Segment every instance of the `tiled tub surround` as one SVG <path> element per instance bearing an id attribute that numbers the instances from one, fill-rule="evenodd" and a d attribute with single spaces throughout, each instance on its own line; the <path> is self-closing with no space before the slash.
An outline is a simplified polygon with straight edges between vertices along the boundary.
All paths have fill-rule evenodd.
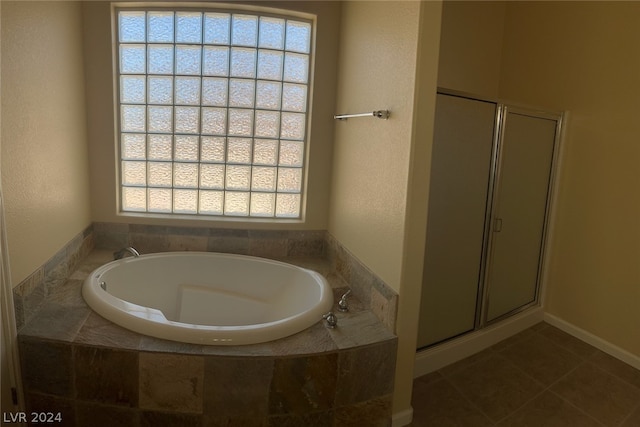
<path id="1" fill-rule="evenodd" d="M 63 425 L 80 426 L 233 426 L 389 426 L 397 340 L 379 319 L 356 295 L 351 300 L 351 312 L 338 314 L 338 329 L 328 330 L 321 322 L 294 336 L 263 344 L 229 347 L 203 346 L 166 341 L 137 334 L 113 324 L 91 311 L 82 298 L 80 290 L 83 280 L 92 270 L 110 260 L 113 251 L 95 249 L 63 284 L 51 288 L 39 310 L 18 333 L 27 410 L 62 412 Z M 347 284 L 325 257 L 308 255 L 286 260 L 315 270 L 327 276 L 338 298 L 347 288 Z M 266 242 L 253 246 L 280 245 L 289 238 L 270 234 Z M 131 232 L 129 244 L 142 243 L 146 238 Z M 163 244 L 179 244 L 173 234 L 167 233 L 167 239 L 158 239 Z M 251 240 L 247 235 L 232 235 L 230 244 L 237 244 L 236 238 Z M 318 244 L 306 242 L 300 246 L 308 248 Z M 221 237 L 208 234 L 207 241 Z"/>

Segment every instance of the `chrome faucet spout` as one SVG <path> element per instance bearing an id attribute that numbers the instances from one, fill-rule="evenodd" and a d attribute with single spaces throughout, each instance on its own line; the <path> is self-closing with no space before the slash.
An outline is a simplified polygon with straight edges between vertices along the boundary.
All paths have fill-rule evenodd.
<path id="1" fill-rule="evenodd" d="M 124 258 L 127 253 L 131 254 L 134 257 L 138 257 L 141 255 L 140 254 L 135 248 L 131 247 L 126 247 L 122 249 L 113 253 L 114 260 L 118 260 Z"/>

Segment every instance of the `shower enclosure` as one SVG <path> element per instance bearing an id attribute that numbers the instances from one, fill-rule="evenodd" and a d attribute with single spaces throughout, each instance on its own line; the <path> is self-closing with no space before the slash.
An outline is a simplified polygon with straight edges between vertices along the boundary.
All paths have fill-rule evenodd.
<path id="1" fill-rule="evenodd" d="M 538 303 L 552 181 L 562 115 L 492 102 L 452 93 L 438 92 L 437 99 L 429 201 L 429 208 L 418 343 L 418 348 L 424 348 L 484 327 Z"/>

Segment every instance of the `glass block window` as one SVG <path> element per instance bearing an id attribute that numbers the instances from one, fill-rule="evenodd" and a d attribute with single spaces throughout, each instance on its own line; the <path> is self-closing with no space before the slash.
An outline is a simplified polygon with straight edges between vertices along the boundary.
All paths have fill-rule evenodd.
<path id="1" fill-rule="evenodd" d="M 117 41 L 121 209 L 126 212 L 136 212 L 284 218 L 300 218 L 301 210 L 308 117 L 308 101 L 312 37 L 311 22 L 285 17 L 261 16 L 251 14 L 185 10 L 176 11 L 123 9 L 117 12 Z"/>

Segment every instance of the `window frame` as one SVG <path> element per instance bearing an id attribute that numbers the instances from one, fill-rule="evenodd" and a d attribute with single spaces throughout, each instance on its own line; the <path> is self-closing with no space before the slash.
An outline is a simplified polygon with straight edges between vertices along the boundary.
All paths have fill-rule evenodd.
<path id="1" fill-rule="evenodd" d="M 115 138 L 116 150 L 116 199 L 117 215 L 122 216 L 154 218 L 218 221 L 235 221 L 277 223 L 304 223 L 306 218 L 308 179 L 309 177 L 311 126 L 316 48 L 316 16 L 308 13 L 257 6 L 236 5 L 232 8 L 218 5 L 198 5 L 188 4 L 171 7 L 155 4 L 131 4 L 113 3 L 112 8 L 112 28 Z M 146 185 L 137 187 L 146 190 L 146 211 L 124 210 L 123 143 L 122 106 L 132 104 L 124 104 L 121 98 L 121 77 L 127 73 L 121 73 L 120 62 L 120 12 L 195 12 L 204 14 L 209 13 L 229 14 L 231 22 L 234 15 L 254 15 L 259 23 L 261 18 L 273 18 L 285 20 L 285 31 L 287 20 L 309 24 L 309 51 L 305 54 L 308 58 L 306 88 L 306 104 L 304 110 L 304 135 L 300 141 L 303 152 L 300 167 L 300 192 L 278 192 L 277 173 L 280 166 L 280 143 L 295 140 L 282 138 L 280 126 L 275 140 L 277 144 L 276 161 L 273 166 L 276 170 L 276 183 L 273 191 L 265 193 L 274 195 L 273 214 L 268 216 L 260 215 L 251 215 L 251 201 L 247 203 L 247 215 L 233 215 L 224 213 L 224 201 L 222 213 L 218 214 L 194 212 L 175 212 L 173 192 L 181 188 L 174 186 L 174 173 L 170 189 L 172 193 L 171 212 L 160 212 L 149 209 L 149 189 L 154 187 L 149 185 L 148 180 L 149 174 L 148 165 L 145 173 Z M 298 216 L 278 216 L 275 198 L 280 194 L 299 194 Z M 198 161 L 193 163 L 199 168 L 204 164 L 201 159 L 202 136 L 211 136 L 202 133 L 202 108 L 206 107 L 201 100 L 193 107 L 200 109 L 199 116 L 200 123 L 198 132 L 194 134 L 198 139 Z M 254 98 L 253 106 L 247 109 L 252 112 L 255 129 L 255 116 L 258 111 L 276 111 L 279 116 L 290 111 L 283 109 L 282 103 L 277 110 L 259 109 Z M 181 162 L 175 160 L 175 137 L 182 134 L 173 129 L 171 135 L 172 159 L 166 163 L 171 164 L 172 169 Z M 256 85 L 260 80 L 257 74 L 258 58 L 261 48 L 257 39 L 255 46 L 250 47 L 256 54 L 256 75 L 248 80 Z M 253 131 L 248 137 L 251 141 L 251 161 L 246 166 L 251 169 L 257 166 L 253 158 L 256 136 Z M 227 126 L 225 134 L 220 136 L 225 139 L 225 162 L 220 164 L 226 168 L 231 164 L 226 157 L 227 139 L 232 137 Z M 148 96 L 148 77 L 155 75 L 149 73 L 146 62 L 144 75 L 145 79 L 145 96 Z M 180 105 L 174 99 L 170 105 L 173 110 L 171 121 L 175 126 L 175 108 Z M 145 131 L 140 133 L 147 138 L 151 133 L 148 128 L 148 117 L 145 117 Z M 285 40 L 282 49 L 272 49 L 282 52 L 283 62 L 287 52 L 297 53 L 286 49 Z M 200 94 L 202 95 L 202 81 L 206 76 L 201 69 L 200 73 L 193 76 L 201 80 Z M 148 139 L 145 143 L 145 163 L 149 164 Z M 170 75 L 174 80 L 172 92 L 175 98 L 175 78 L 181 76 L 175 71 Z M 287 82 L 283 73 L 279 80 L 272 80 L 280 83 L 281 89 Z M 197 195 L 203 189 L 198 171 Z M 250 181 L 249 186 L 245 191 L 249 198 L 254 191 Z M 175 47 L 183 43 L 178 43 L 174 37 L 172 44 L 175 65 Z M 221 108 L 228 112 L 233 108 L 227 99 L 227 105 Z M 147 112 L 150 104 L 146 98 L 142 105 Z M 225 78 L 228 85 L 233 78 L 230 71 Z M 150 44 L 146 33 L 143 43 L 146 47 Z M 227 45 L 229 52 L 234 45 L 230 39 Z M 197 45 L 203 47 L 208 45 L 203 41 Z M 201 29 L 204 35 L 204 19 Z M 221 191 L 227 193 L 226 185 Z M 148 21 L 145 17 L 145 32 Z M 174 14 L 174 36 L 176 30 Z M 149 61 L 146 53 L 144 61 Z M 256 33 L 259 38 L 259 26 Z M 229 56 L 229 68 L 232 60 Z"/>

